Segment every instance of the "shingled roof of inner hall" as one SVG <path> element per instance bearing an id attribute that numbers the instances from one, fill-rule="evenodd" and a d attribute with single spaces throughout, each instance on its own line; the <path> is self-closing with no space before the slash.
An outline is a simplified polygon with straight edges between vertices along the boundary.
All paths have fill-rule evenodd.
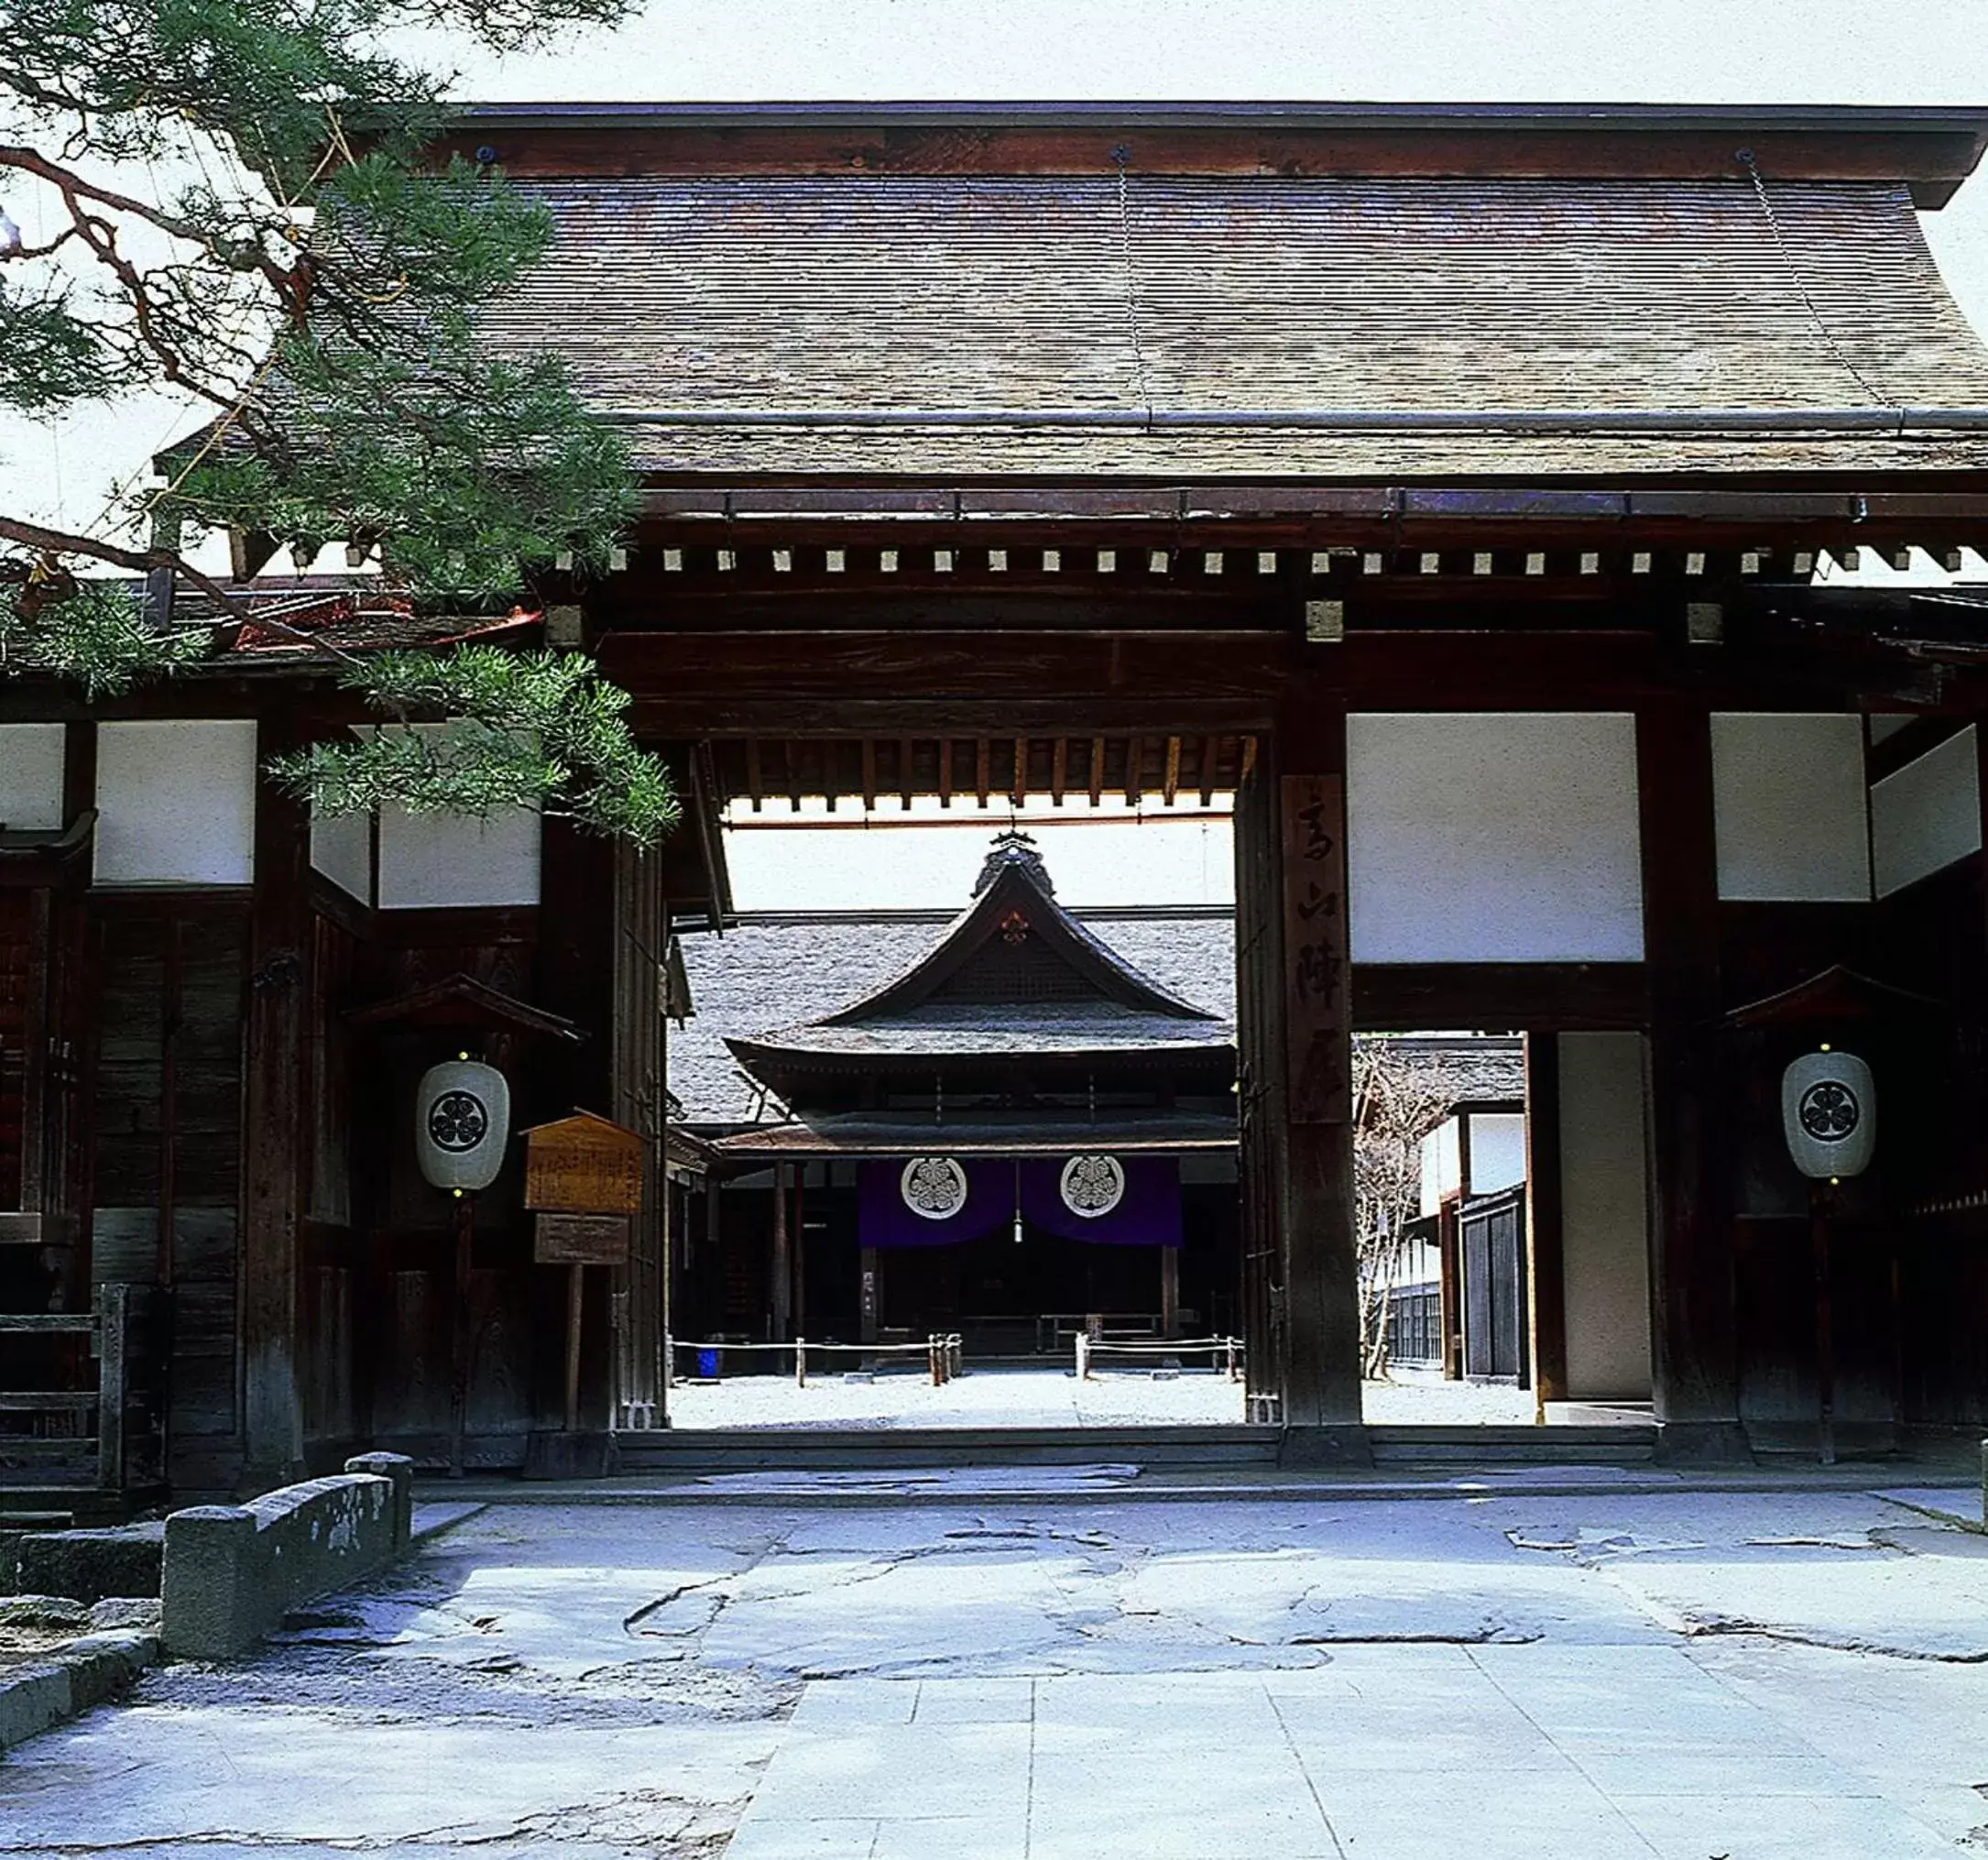
<path id="1" fill-rule="evenodd" d="M 1764 200 L 1747 176 L 1128 173 L 1103 173 L 645 172 L 634 155 L 624 173 L 527 174 L 519 181 L 552 209 L 552 251 L 490 315 L 496 341 L 564 354 L 589 400 L 626 420 L 638 465 L 655 475 L 1232 476 L 1328 477 L 1934 468 L 1988 465 L 1988 421 L 1936 428 L 1928 410 L 1988 407 L 1988 355 L 1938 275 L 1906 180 L 1803 178 L 1763 168 Z M 1574 419 L 1563 432 L 1526 431 L 1558 415 Z"/>
<path id="2" fill-rule="evenodd" d="M 748 914 L 721 936 L 685 937 L 683 947 L 695 1012 L 670 1035 L 669 1078 L 689 1124 L 706 1129 L 751 1121 L 758 1092 L 725 1044 L 726 1037 L 748 1037 L 842 1007 L 892 981 L 927 954 L 954 918 L 952 914 L 927 910 Z M 1127 961 L 1181 999 L 1218 1018 L 1212 1024 L 1218 1037 L 1227 1037 L 1234 1011 L 1233 919 L 1224 906 L 1079 908 L 1071 914 Z"/>

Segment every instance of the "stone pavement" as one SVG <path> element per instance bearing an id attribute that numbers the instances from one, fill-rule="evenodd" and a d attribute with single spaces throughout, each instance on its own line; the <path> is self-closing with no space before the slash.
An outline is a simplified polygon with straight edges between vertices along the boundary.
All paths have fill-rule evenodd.
<path id="1" fill-rule="evenodd" d="M 1865 1491 L 1592 1493 L 1125 1504 L 1100 1493 L 1015 1504 L 993 1491 L 949 1507 L 497 1505 L 365 1592 L 315 1608 L 255 1661 L 153 1672 L 130 1700 L 24 1745 L 0 1765 L 0 1855 L 384 1855 L 405 1860 L 689 1856 L 1062 1860 L 1910 1860 L 1988 1848 L 1988 1538 Z"/>

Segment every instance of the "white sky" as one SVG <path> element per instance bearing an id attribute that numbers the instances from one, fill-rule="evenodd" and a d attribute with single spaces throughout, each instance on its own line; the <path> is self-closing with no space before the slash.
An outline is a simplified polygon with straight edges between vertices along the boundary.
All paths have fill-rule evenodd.
<path id="1" fill-rule="evenodd" d="M 502 62 L 431 41 L 432 61 L 458 69 L 461 94 L 508 100 L 1155 99 L 1988 104 L 1988 0 L 727 0 L 721 5 L 661 0 L 618 34 L 588 36 L 555 51 Z M 962 902 L 986 841 L 980 831 L 732 835 L 742 905 L 836 902 L 954 904 Z M 59 437 L 0 424 L 0 498 L 84 521 L 94 516 L 106 485 L 169 435 L 171 410 L 154 404 L 130 413 L 85 419 Z M 1050 860 L 1061 892 L 1075 902 L 1186 902 L 1204 895 L 1203 870 L 1227 871 L 1222 826 L 1055 828 Z M 1988 175 L 1979 175 L 1926 229 L 1950 285 L 1979 327 L 1988 328 Z"/>

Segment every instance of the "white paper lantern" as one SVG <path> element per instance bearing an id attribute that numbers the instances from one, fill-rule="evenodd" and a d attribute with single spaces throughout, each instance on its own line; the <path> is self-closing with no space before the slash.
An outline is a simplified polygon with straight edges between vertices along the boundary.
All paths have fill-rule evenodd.
<path id="1" fill-rule="evenodd" d="M 1785 1071 L 1781 1093 L 1785 1136 L 1792 1160 L 1804 1176 L 1819 1179 L 1848 1178 L 1862 1173 L 1873 1160 L 1875 1138 L 1875 1100 L 1873 1076 L 1865 1062 L 1852 1055 L 1826 1049 L 1798 1057 Z"/>
<path id="2" fill-rule="evenodd" d="M 415 1129 L 418 1159 L 424 1178 L 437 1188 L 475 1192 L 488 1187 L 501 1171 L 509 1132 L 510 1096 L 507 1079 L 497 1068 L 475 1060 L 456 1059 L 433 1066 L 422 1076 L 416 1095 Z"/>

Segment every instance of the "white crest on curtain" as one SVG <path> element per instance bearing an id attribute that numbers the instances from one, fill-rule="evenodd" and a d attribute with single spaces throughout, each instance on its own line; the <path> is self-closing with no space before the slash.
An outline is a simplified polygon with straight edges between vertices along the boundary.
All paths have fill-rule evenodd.
<path id="1" fill-rule="evenodd" d="M 946 1156 L 913 1157 L 907 1162 L 901 1176 L 901 1196 L 907 1208 L 922 1218 L 936 1220 L 947 1220 L 965 1207 L 967 1192 L 967 1172 L 956 1159 Z"/>
<path id="2" fill-rule="evenodd" d="M 1126 1183 L 1124 1168 L 1116 1157 L 1107 1154 L 1074 1155 L 1065 1165 L 1060 1177 L 1060 1193 L 1066 1209 L 1086 1219 L 1101 1217 L 1114 1210 L 1123 1198 Z"/>

